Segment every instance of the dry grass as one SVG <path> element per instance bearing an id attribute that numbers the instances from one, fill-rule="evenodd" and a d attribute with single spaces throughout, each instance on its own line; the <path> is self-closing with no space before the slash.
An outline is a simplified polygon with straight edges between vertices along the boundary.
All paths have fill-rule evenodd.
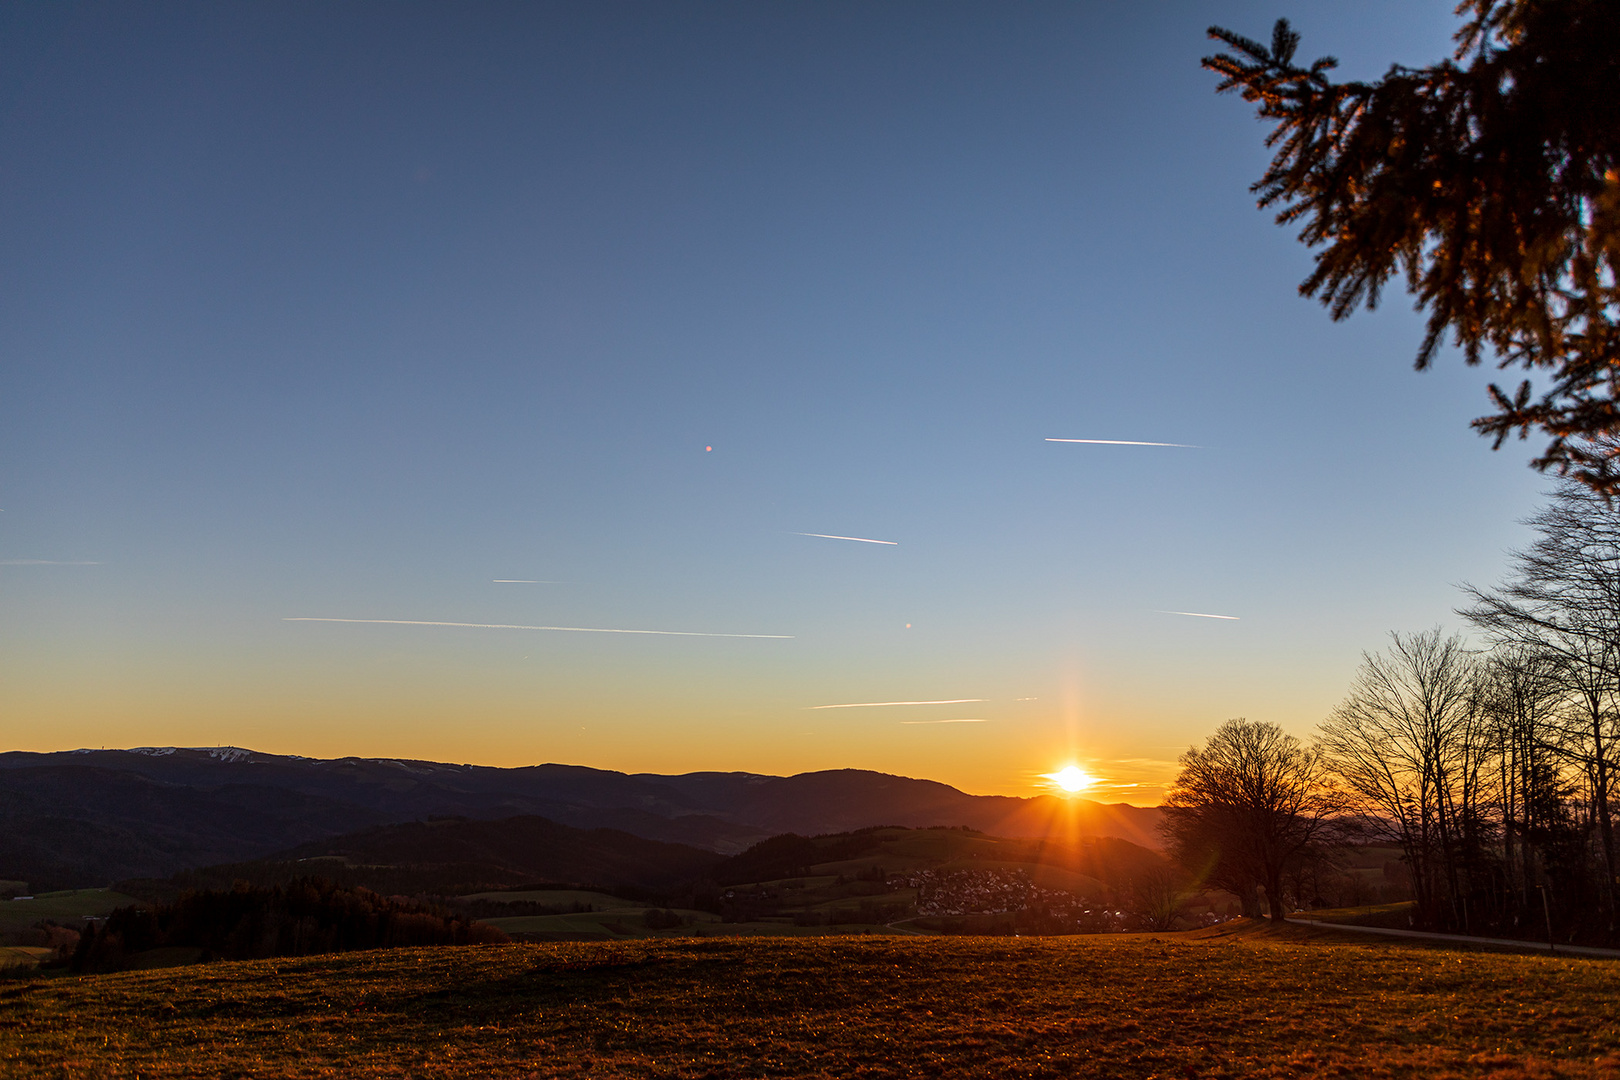
<path id="1" fill-rule="evenodd" d="M 1249 933 L 1036 939 L 834 938 L 666 940 L 405 950 L 293 960 L 230 963 L 0 986 L 0 1074 L 9 1077 L 999 1077 L 1611 1077 L 1620 1072 L 1620 964 L 1394 947 Z"/>

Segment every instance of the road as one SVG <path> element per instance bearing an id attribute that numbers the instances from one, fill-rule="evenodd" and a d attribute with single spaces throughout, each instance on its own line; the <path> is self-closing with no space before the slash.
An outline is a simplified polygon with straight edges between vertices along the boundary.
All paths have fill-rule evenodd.
<path id="1" fill-rule="evenodd" d="M 1342 924 L 1299 918 L 1288 918 L 1289 923 L 1323 929 L 1458 944 L 1472 944 L 1511 948 L 1539 952 L 1549 952 L 1560 957 L 1564 955 L 1620 959 L 1620 950 L 1570 945 L 1559 945 L 1555 947 L 1543 943 L 1514 939 L 1503 939 Z"/>

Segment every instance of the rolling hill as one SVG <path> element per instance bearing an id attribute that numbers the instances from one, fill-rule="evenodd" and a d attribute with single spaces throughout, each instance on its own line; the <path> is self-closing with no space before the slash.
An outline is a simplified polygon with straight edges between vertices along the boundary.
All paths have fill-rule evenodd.
<path id="1" fill-rule="evenodd" d="M 135 878 L 120 882 L 130 893 L 148 901 L 167 901 L 190 889 L 230 889 L 237 881 L 264 887 L 281 886 L 302 877 L 320 877 L 347 888 L 363 887 L 385 895 L 444 896 L 537 883 L 579 883 L 643 894 L 704 878 L 723 857 L 701 848 L 646 839 L 613 829 L 580 830 L 533 816 L 490 821 L 455 818 L 385 825 L 308 843 L 263 859 L 188 869 L 167 879 Z"/>
<path id="2" fill-rule="evenodd" d="M 865 932 L 902 920 L 942 932 L 1051 933 L 1118 928 L 1140 882 L 1166 872 L 1162 855 L 1117 838 L 1004 838 L 961 827 L 878 827 L 821 836 L 777 835 L 729 858 L 694 847 L 648 840 L 615 830 L 578 830 L 534 816 L 499 820 L 443 819 L 383 826 L 305 844 L 267 859 L 185 871 L 165 880 L 124 880 L 117 887 L 148 902 L 172 902 L 188 889 L 228 890 L 241 883 L 272 889 L 306 877 L 459 907 L 476 900 L 465 912 L 526 936 L 578 938 L 588 928 L 605 940 L 703 922 L 706 933 L 748 934 Z M 581 887 L 612 895 L 605 909 L 621 913 L 605 920 L 560 911 L 558 895 L 579 895 Z M 680 909 L 667 923 L 642 925 L 648 906 Z"/>
<path id="3" fill-rule="evenodd" d="M 0 755 L 0 878 L 28 881 L 37 890 L 101 885 L 128 877 L 164 877 L 189 868 L 257 859 L 304 844 L 376 826 L 452 816 L 480 820 L 533 816 L 578 829 L 614 829 L 648 840 L 682 844 L 727 856 L 778 833 L 827 834 L 880 825 L 919 827 L 960 825 L 1001 836 L 1110 836 L 1156 847 L 1157 810 L 1076 800 L 970 795 L 941 783 L 860 770 L 834 770 L 779 777 L 744 773 L 632 774 L 557 764 L 505 768 L 387 759 L 313 759 L 232 748 L 142 748 Z"/>

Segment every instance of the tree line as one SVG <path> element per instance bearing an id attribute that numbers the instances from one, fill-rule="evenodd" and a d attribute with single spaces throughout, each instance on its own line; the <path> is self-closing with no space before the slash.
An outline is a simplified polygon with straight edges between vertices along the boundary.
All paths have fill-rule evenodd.
<path id="1" fill-rule="evenodd" d="M 115 971 L 126 965 L 132 955 L 160 948 L 201 949 L 199 959 L 246 959 L 421 945 L 454 945 L 495 943 L 510 940 L 501 930 L 459 913 L 404 899 L 384 897 L 364 888 L 346 888 L 319 878 L 305 878 L 269 888 L 242 884 L 231 890 L 198 890 L 185 893 L 171 903 L 120 908 L 81 935 L 69 966 L 74 972 Z"/>
<path id="2" fill-rule="evenodd" d="M 1275 725 L 1233 719 L 1185 756 L 1166 805 L 1166 846 L 1181 865 L 1204 882 L 1238 895 L 1247 915 L 1260 916 L 1262 893 L 1273 920 L 1312 901 L 1296 884 L 1334 866 L 1352 844 L 1382 843 L 1396 847 L 1411 881 L 1414 925 L 1443 931 L 1587 942 L 1620 942 L 1615 911 L 1620 880 L 1613 821 L 1620 742 L 1620 506 L 1583 484 L 1566 482 L 1553 492 L 1549 505 L 1530 520 L 1535 542 L 1515 555 L 1507 580 L 1492 589 L 1464 586 L 1468 603 L 1458 611 L 1481 636 L 1478 648 L 1440 630 L 1392 635 L 1388 648 L 1365 656 L 1346 697 L 1309 740 L 1296 739 Z"/>

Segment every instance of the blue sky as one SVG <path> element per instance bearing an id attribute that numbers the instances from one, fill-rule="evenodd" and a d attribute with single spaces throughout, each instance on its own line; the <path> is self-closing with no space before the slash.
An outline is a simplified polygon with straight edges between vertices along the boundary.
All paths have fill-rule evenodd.
<path id="1" fill-rule="evenodd" d="M 1239 714 L 1308 734 L 1386 632 L 1455 624 L 1456 582 L 1496 579 L 1545 485 L 1518 444 L 1495 454 L 1468 430 L 1490 377 L 1450 356 L 1422 376 L 1410 370 L 1421 326 L 1403 295 L 1340 325 L 1295 292 L 1310 255 L 1252 203 L 1265 129 L 1198 64 L 1211 22 L 1263 38 L 1281 14 L 1354 77 L 1446 55 L 1455 23 L 1448 3 L 10 5 L 0 10 L 0 670 L 8 748 L 225 743 L 307 755 L 407 756 L 503 764 L 560 761 L 631 770 L 874 768 L 1015 794 L 1072 758 L 1120 784 L 1109 796 L 1152 802 L 1178 751 Z M 307 616 L 791 636 L 785 639 L 680 637 L 284 621 Z M 819 711 L 811 705 L 947 699 L 957 704 Z M 1048 437 L 1162 441 L 1196 448 L 1058 444 Z M 894 546 L 819 539 L 801 532 L 889 539 Z"/>

